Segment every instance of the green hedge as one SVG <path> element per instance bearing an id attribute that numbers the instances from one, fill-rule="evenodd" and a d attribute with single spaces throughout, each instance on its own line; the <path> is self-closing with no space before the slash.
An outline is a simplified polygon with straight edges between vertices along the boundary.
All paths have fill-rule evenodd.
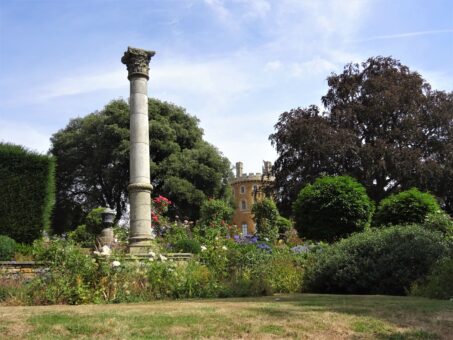
<path id="1" fill-rule="evenodd" d="M 411 189 L 395 194 L 391 195 L 380 202 L 375 215 L 373 224 L 377 226 L 399 225 L 416 223 L 417 224 L 423 223 L 428 214 L 436 213 L 442 211 L 435 197 L 431 194 L 419 191 L 416 187 Z"/>
<path id="2" fill-rule="evenodd" d="M 320 293 L 380 294 L 403 295 L 407 293 L 413 283 L 429 274 L 434 264 L 441 259 L 452 255 L 453 244 L 440 233 L 427 230 L 421 226 L 413 225 L 407 225 L 403 227 L 399 226 L 367 230 L 361 233 L 357 233 L 330 246 L 320 254 L 316 254 L 306 269 L 305 284 L 308 291 Z"/>
<path id="3" fill-rule="evenodd" d="M 323 241 L 332 242 L 345 237 L 355 232 L 360 232 L 369 226 L 374 209 L 374 205 L 368 196 L 364 187 L 354 179 L 348 176 L 336 176 L 334 177 L 322 177 L 317 179 L 313 184 L 309 184 L 302 189 L 293 205 L 293 210 L 295 218 L 295 228 L 298 232 L 300 237 L 318 241 Z"/>
<path id="4" fill-rule="evenodd" d="M 0 142 L 0 234 L 7 235 L 19 242 L 30 243 L 41 236 L 43 230 L 48 230 L 50 223 L 50 219 L 55 199 L 55 160 L 51 157 L 31 152 L 20 146 Z"/>

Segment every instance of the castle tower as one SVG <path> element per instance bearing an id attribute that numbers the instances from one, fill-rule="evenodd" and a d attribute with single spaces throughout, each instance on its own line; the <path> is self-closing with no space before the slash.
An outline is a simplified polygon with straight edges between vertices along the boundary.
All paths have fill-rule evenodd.
<path id="1" fill-rule="evenodd" d="M 233 217 L 233 224 L 237 226 L 240 233 L 245 236 L 246 235 L 254 234 L 256 232 L 256 228 L 251 211 L 253 204 L 261 200 L 265 197 L 262 186 L 271 185 L 275 178 L 270 174 L 272 163 L 264 160 L 263 173 L 243 173 L 243 162 L 236 162 L 235 177 L 229 181 L 233 191 L 233 195 L 236 207 Z"/>

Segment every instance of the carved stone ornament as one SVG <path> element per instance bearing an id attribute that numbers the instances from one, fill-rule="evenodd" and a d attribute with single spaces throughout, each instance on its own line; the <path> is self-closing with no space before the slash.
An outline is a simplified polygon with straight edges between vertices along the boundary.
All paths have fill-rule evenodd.
<path id="1" fill-rule="evenodd" d="M 140 75 L 145 77 L 149 80 L 149 63 L 151 59 L 155 54 L 155 52 L 136 48 L 128 47 L 128 50 L 124 54 L 121 60 L 123 64 L 127 65 L 128 75 L 128 79 L 135 75 Z"/>

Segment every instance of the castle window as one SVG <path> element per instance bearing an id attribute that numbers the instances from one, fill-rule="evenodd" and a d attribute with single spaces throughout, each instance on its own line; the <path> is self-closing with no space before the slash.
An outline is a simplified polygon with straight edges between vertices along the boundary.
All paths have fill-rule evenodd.
<path id="1" fill-rule="evenodd" d="M 253 191 L 256 192 L 258 191 L 258 186 L 257 185 L 253 185 Z"/>
<path id="2" fill-rule="evenodd" d="M 243 194 L 245 193 L 245 186 L 241 186 L 240 189 L 240 193 Z"/>
<path id="3" fill-rule="evenodd" d="M 242 200 L 241 203 L 241 210 L 246 210 L 247 209 L 247 205 L 245 200 Z"/>
<path id="4" fill-rule="evenodd" d="M 248 225 L 245 223 L 243 223 L 242 226 L 242 234 L 243 236 L 247 236 L 248 234 Z"/>

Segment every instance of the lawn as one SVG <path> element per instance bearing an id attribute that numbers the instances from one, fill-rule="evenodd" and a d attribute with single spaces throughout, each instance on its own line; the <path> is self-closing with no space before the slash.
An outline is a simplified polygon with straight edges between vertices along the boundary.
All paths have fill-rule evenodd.
<path id="1" fill-rule="evenodd" d="M 453 302 L 410 297 L 323 295 L 299 294 L 255 298 L 163 301 L 135 304 L 63 306 L 0 306 L 0 337 L 7 339 L 66 339 L 79 338 L 110 339 L 227 338 L 254 338 L 258 339 L 279 338 L 334 339 L 443 339 L 453 338 Z"/>

